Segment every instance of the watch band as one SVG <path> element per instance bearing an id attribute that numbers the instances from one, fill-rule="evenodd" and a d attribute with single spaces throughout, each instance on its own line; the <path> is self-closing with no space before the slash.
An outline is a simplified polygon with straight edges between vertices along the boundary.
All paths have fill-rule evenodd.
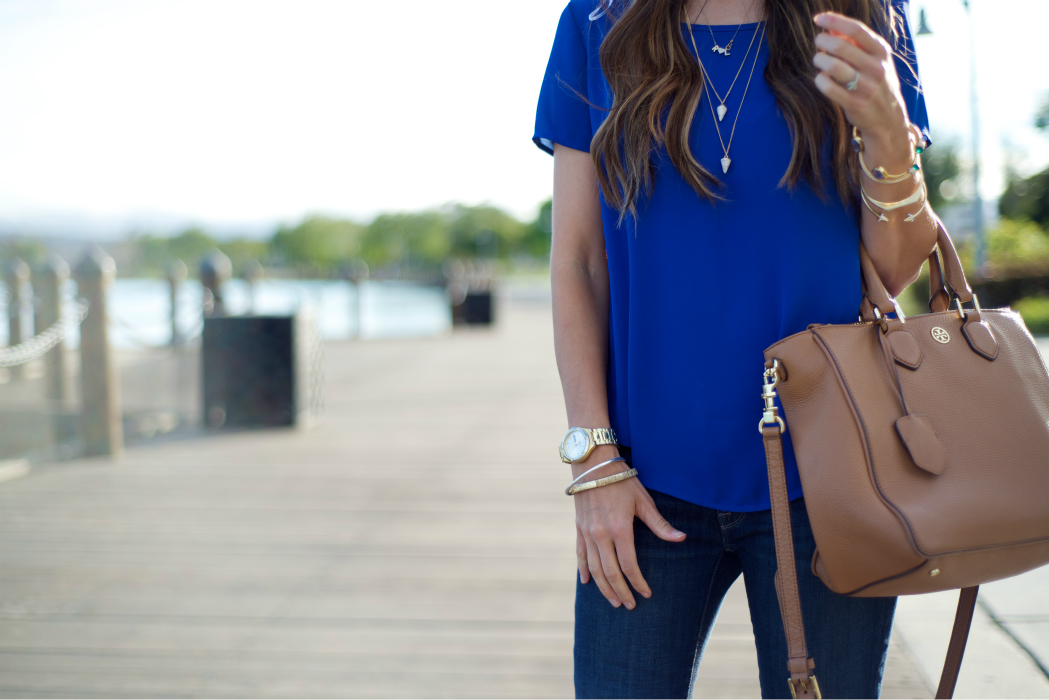
<path id="1" fill-rule="evenodd" d="M 590 429 L 583 429 L 589 434 L 594 445 L 613 445 L 617 444 L 617 439 L 614 431 L 610 428 L 592 428 Z"/>

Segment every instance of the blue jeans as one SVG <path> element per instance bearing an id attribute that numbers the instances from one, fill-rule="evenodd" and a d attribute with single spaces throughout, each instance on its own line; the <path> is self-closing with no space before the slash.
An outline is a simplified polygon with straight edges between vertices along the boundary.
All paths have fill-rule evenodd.
<path id="1" fill-rule="evenodd" d="M 759 661 L 761 690 L 763 698 L 789 698 L 786 644 L 774 584 L 776 565 L 771 511 L 727 512 L 703 507 L 658 492 L 650 491 L 661 514 L 688 537 L 681 544 L 659 540 L 639 519 L 634 522 L 635 543 L 639 566 L 653 593 L 649 600 L 636 594 L 636 609 L 612 608 L 593 582 L 577 585 L 575 612 L 575 686 L 577 698 L 687 698 L 694 664 L 698 663 L 726 592 L 742 572 L 744 578 Z M 878 698 L 896 603 L 896 598 L 853 598 L 832 593 L 810 570 L 815 545 L 803 498 L 791 502 L 795 549 L 808 651 L 817 663 L 815 671 L 824 698 Z"/>

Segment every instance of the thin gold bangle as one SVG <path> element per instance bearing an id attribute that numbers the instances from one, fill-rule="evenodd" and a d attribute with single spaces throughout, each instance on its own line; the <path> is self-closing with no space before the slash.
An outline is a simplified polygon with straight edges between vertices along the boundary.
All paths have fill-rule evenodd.
<path id="1" fill-rule="evenodd" d="M 864 174 L 872 180 L 884 184 L 896 184 L 907 180 L 916 172 L 920 170 L 920 154 L 925 149 L 923 145 L 918 145 L 917 139 L 916 141 L 912 163 L 908 170 L 899 175 L 888 174 L 883 167 L 876 167 L 872 172 L 866 165 L 863 158 L 864 146 L 862 136 L 857 128 L 853 125 L 853 133 L 852 140 L 858 156 L 859 163 Z M 912 135 L 916 133 L 916 128 L 907 127 Z M 924 144 L 924 137 L 920 140 Z"/>
<path id="2" fill-rule="evenodd" d="M 889 222 L 889 219 L 885 216 L 884 212 L 879 212 L 874 209 L 872 204 L 879 204 L 876 200 L 872 200 L 861 187 L 861 198 L 871 213 L 878 217 L 878 222 Z M 925 208 L 927 204 L 926 198 L 924 195 L 924 183 L 922 184 L 923 194 L 918 200 L 921 204 L 918 210 L 907 216 L 904 221 L 907 222 L 913 222 L 916 218 Z"/>
<path id="3" fill-rule="evenodd" d="M 566 490 L 566 495 L 570 495 L 569 490 L 576 485 L 586 476 L 595 471 L 615 462 L 626 462 L 625 458 L 621 457 L 617 457 L 600 463 L 587 470 L 574 479 Z"/>
<path id="4" fill-rule="evenodd" d="M 877 217 L 879 222 L 887 222 L 890 220 L 885 216 L 884 212 L 879 212 L 875 210 L 868 200 L 866 193 L 861 189 L 861 199 L 870 212 Z"/>
<path id="5" fill-rule="evenodd" d="M 637 469 L 631 468 L 632 469 L 614 475 L 587 482 L 570 486 L 566 493 L 571 496 L 583 491 L 605 486 L 634 477 L 638 474 Z"/>
<path id="6" fill-rule="evenodd" d="M 892 211 L 914 203 L 920 201 L 925 195 L 925 186 L 924 181 L 920 181 L 917 188 L 914 193 L 906 198 L 895 202 L 882 202 L 870 196 L 861 185 L 861 191 L 871 203 L 884 211 Z"/>

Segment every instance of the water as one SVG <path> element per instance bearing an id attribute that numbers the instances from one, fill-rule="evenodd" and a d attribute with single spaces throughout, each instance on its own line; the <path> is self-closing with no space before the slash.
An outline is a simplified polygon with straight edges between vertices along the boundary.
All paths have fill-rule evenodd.
<path id="1" fill-rule="evenodd" d="M 359 289 L 346 281 L 289 280 L 265 279 L 255 284 L 253 301 L 249 285 L 243 280 L 232 280 L 224 286 L 227 313 L 246 314 L 254 307 L 255 314 L 287 315 L 306 305 L 312 308 L 321 338 L 332 340 L 360 337 L 365 339 L 438 335 L 451 329 L 450 305 L 443 289 L 396 282 L 362 282 Z M 170 310 L 170 287 L 166 281 L 155 279 L 116 279 L 108 294 L 112 344 L 119 349 L 138 349 L 166 345 L 171 339 Z M 198 281 L 188 280 L 180 286 L 178 327 L 184 338 L 199 335 L 201 328 L 202 287 Z M 8 325 L 5 315 L 0 326 L 0 341 L 6 345 Z M 76 347 L 80 342 L 77 328 L 68 337 L 68 347 Z M 75 284 L 71 282 L 67 291 L 70 300 L 75 293 Z"/>

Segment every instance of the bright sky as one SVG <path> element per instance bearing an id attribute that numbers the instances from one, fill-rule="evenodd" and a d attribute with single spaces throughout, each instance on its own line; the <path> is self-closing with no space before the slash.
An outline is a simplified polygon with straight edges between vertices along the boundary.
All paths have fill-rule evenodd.
<path id="1" fill-rule="evenodd" d="M 552 160 L 530 144 L 537 92 L 558 17 L 566 0 L 323 1 L 301 0 L 4 0 L 0 14 L 0 229 L 121 236 L 132 226 L 173 230 L 193 221 L 230 233 L 267 233 L 275 222 L 296 220 L 313 211 L 367 219 L 379 211 L 418 209 L 452 201 L 492 203 L 527 218 L 550 193 Z M 973 0 L 977 31 L 985 196 L 1000 191 L 1004 144 L 1026 156 L 1022 166 L 1030 170 L 1049 163 L 1049 139 L 1032 130 L 1032 114 L 1038 97 L 1049 90 L 1043 33 L 1049 21 L 1049 2 L 1039 0 Z M 934 132 L 969 138 L 968 31 L 961 0 L 920 0 L 911 9 L 916 24 L 918 6 L 924 6 L 934 35 L 918 38 L 918 50 Z"/>

